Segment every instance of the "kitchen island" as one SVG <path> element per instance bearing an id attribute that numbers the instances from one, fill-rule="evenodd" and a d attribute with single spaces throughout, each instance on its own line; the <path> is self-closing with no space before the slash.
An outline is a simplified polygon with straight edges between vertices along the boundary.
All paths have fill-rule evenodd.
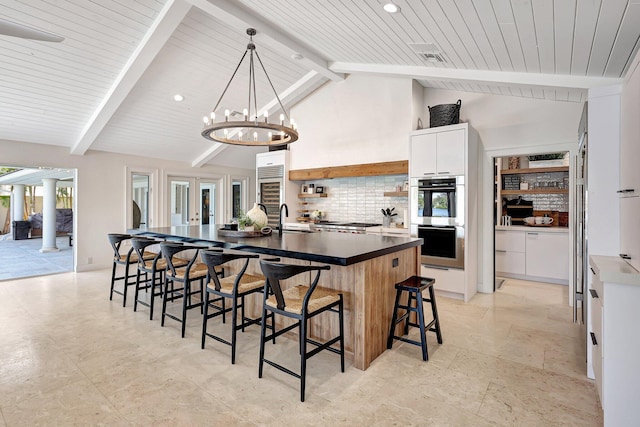
<path id="1" fill-rule="evenodd" d="M 199 226 L 179 226 L 155 228 L 140 232 L 139 234 L 164 238 L 175 238 L 188 242 L 211 242 L 228 249 L 252 252 L 268 258 L 275 256 L 280 257 L 282 262 L 302 264 L 331 264 L 331 269 L 322 273 L 319 286 L 343 291 L 345 307 L 345 349 L 347 356 L 353 360 L 354 367 L 364 370 L 368 368 L 373 360 L 386 350 L 386 344 L 395 296 L 394 284 L 419 273 L 420 247 L 423 239 L 374 235 L 334 233 L 308 233 L 286 229 L 281 236 L 276 233 L 262 237 L 227 237 L 218 232 L 219 226 Z M 310 335 L 323 339 L 335 336 L 338 326 L 335 317 L 323 312 L 311 325 Z M 246 302 L 255 316 L 261 308 L 262 301 L 257 299 Z M 250 266 L 250 271 L 259 272 L 260 268 L 257 261 Z"/>

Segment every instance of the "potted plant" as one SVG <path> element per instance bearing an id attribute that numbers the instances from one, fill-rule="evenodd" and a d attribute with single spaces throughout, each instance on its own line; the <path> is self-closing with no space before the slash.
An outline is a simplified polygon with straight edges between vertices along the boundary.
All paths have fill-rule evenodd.
<path id="1" fill-rule="evenodd" d="M 244 231 L 254 231 L 254 220 L 241 211 L 239 216 L 238 217 L 238 226 L 239 230 Z"/>

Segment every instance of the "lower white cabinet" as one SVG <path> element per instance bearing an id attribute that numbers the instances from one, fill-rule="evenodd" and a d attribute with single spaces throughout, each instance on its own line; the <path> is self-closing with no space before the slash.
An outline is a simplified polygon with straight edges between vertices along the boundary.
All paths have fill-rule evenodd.
<path id="1" fill-rule="evenodd" d="M 593 275 L 588 297 L 588 301 L 591 319 L 588 329 L 587 345 L 592 357 L 592 363 L 596 385 L 604 413 L 604 426 L 637 426 L 640 419 L 640 406 L 637 399 L 640 394 L 640 334 L 637 329 L 640 324 L 640 311 L 637 306 L 640 299 L 640 274 L 627 263 L 618 257 L 590 256 L 590 264 Z"/>
<path id="2" fill-rule="evenodd" d="M 569 280 L 569 275 L 570 255 L 568 233 L 559 233 L 537 232 L 526 232 L 526 275 L 531 276 L 549 278 L 559 280 Z"/>
<path id="3" fill-rule="evenodd" d="M 421 276 L 435 279 L 434 289 L 441 291 L 457 294 L 464 297 L 466 284 L 465 283 L 465 274 L 464 270 L 443 268 L 434 268 L 421 265 Z M 458 297 L 457 295 L 453 297 Z"/>
<path id="4" fill-rule="evenodd" d="M 497 272 L 519 275 L 525 275 L 525 234 L 521 231 L 508 231 L 496 231 L 495 240 L 495 268 Z"/>
<path id="5" fill-rule="evenodd" d="M 496 230 L 495 237 L 495 269 L 497 274 L 519 276 L 541 279 L 548 279 L 554 282 L 568 283 L 570 259 L 569 242 L 568 232 L 560 231 L 538 231 L 538 229 L 522 228 L 524 229 Z"/>

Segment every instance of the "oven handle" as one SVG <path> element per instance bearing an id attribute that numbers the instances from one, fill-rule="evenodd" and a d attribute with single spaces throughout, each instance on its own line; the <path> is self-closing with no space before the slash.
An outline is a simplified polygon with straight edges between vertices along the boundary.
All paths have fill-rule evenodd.
<path id="1" fill-rule="evenodd" d="M 439 186 L 419 187 L 418 188 L 419 191 L 443 191 L 441 190 L 448 191 L 455 191 L 457 187 L 446 185 L 448 186 L 443 186 L 439 187 Z"/>
<path id="2" fill-rule="evenodd" d="M 417 229 L 428 230 L 434 230 L 432 229 L 439 230 L 456 230 L 457 227 L 455 226 L 437 226 L 432 225 L 430 226 L 418 225 Z"/>

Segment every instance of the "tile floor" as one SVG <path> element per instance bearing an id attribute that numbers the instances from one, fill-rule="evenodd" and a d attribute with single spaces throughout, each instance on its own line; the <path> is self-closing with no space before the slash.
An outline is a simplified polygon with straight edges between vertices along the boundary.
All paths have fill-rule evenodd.
<path id="1" fill-rule="evenodd" d="M 56 245 L 60 250 L 56 252 L 40 253 L 39 251 L 42 246 L 42 238 L 27 239 L 23 240 L 0 239 L 0 281 L 13 279 L 65 272 L 69 272 L 73 270 L 73 247 L 69 245 L 69 240 L 68 236 L 60 236 L 56 238 Z"/>
<path id="2" fill-rule="evenodd" d="M 507 279 L 496 295 L 477 294 L 468 304 L 444 298 L 438 299 L 445 343 L 438 347 L 433 333 L 429 334 L 430 362 L 422 362 L 419 348 L 399 341 L 363 372 L 348 365 L 345 373 L 340 373 L 338 356 L 324 351 L 309 361 L 306 402 L 299 403 L 298 381 L 266 365 L 263 379 L 257 379 L 258 330 L 255 326 L 240 335 L 236 365 L 231 365 L 229 348 L 209 339 L 205 350 L 199 349 L 200 317 L 197 310 L 190 313 L 186 338 L 180 339 L 179 324 L 168 319 L 162 329 L 158 316 L 151 322 L 144 307 L 134 314 L 131 302 L 123 309 L 120 295 L 108 300 L 109 271 L 70 273 L 0 282 L 0 426 L 47 425 L 150 425 L 171 426 L 194 425 L 312 425 L 523 426 L 602 426 L 602 417 L 593 382 L 584 377 L 584 338 L 570 321 L 566 287 Z M 266 352 L 296 368 L 298 359 L 296 341 L 284 338 Z M 224 334 L 229 324 L 221 328 L 216 320 L 214 328 Z"/>

